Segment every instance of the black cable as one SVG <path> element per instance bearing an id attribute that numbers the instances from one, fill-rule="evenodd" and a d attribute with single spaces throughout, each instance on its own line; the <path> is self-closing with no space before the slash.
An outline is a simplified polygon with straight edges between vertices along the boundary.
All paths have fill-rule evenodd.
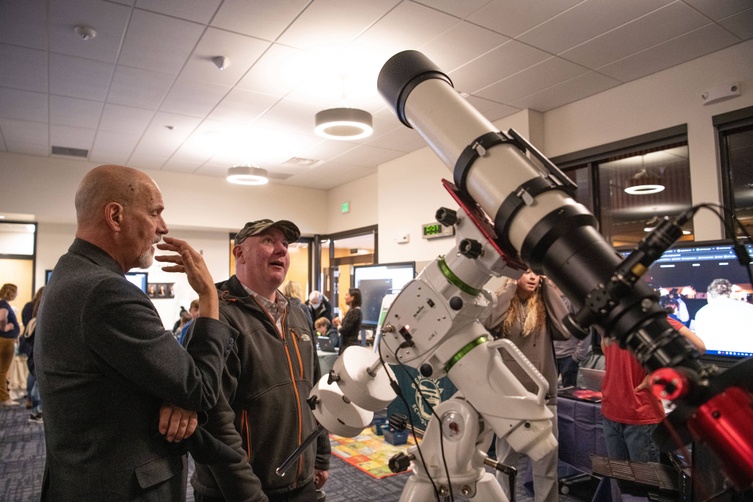
<path id="1" fill-rule="evenodd" d="M 440 431 L 439 437 L 440 439 L 440 446 L 441 456 L 448 482 L 449 493 L 451 502 L 454 502 L 454 496 L 452 488 L 451 478 L 449 472 L 446 461 L 446 457 L 444 449 L 444 441 L 441 418 L 436 413 L 433 407 L 421 390 L 419 383 L 416 379 L 412 377 L 403 363 L 399 359 L 396 352 L 395 357 L 401 367 L 408 377 L 413 383 L 415 389 L 420 395 L 430 410 L 432 415 L 437 421 Z M 399 352 L 400 348 L 396 351 Z"/>
<path id="2" fill-rule="evenodd" d="M 708 209 L 719 217 L 729 236 L 730 235 L 733 242 L 733 248 L 739 262 L 746 270 L 750 282 L 753 286 L 753 272 L 751 269 L 751 258 L 745 246 L 744 241 L 746 240 L 753 245 L 753 237 L 749 234 L 740 220 L 738 219 L 733 210 L 720 204 L 708 203 L 701 203 L 694 207 L 698 209 L 703 208 Z M 735 224 L 743 235 L 742 239 L 743 243 L 739 243 L 735 229 Z M 724 218 L 725 214 L 728 218 Z"/>
<path id="3" fill-rule="evenodd" d="M 415 433 L 415 429 L 410 412 L 410 406 L 409 404 L 403 395 L 398 383 L 391 377 L 383 357 L 382 356 L 382 343 L 381 339 L 378 346 L 378 350 L 380 361 L 393 389 L 406 407 L 407 414 L 411 427 L 411 433 L 415 441 L 417 450 L 427 476 L 432 485 L 436 499 L 440 501 L 440 495 L 435 482 L 429 473 L 428 467 L 424 458 L 417 438 Z M 394 352 L 395 359 L 399 361 L 396 354 Z M 441 438 L 441 429 L 440 431 L 440 440 Z"/>

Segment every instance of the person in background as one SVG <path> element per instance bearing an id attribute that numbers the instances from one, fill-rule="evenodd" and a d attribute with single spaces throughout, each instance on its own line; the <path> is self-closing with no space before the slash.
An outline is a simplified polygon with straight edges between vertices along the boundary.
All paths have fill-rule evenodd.
<path id="1" fill-rule="evenodd" d="M 753 352 L 753 332 L 751 328 L 753 324 L 753 304 L 732 298 L 733 284 L 728 280 L 723 278 L 713 279 L 707 288 L 707 303 L 696 312 L 694 328 L 696 333 L 703 341 L 708 350 L 730 350 L 730 346 L 741 352 Z"/>
<path id="2" fill-rule="evenodd" d="M 295 281 L 289 280 L 283 285 L 282 294 L 293 304 L 302 308 L 307 314 L 313 326 L 313 318 L 310 310 L 304 303 L 303 291 L 301 285 Z"/>
<path id="3" fill-rule="evenodd" d="M 568 339 L 570 334 L 559 321 L 567 314 L 567 308 L 558 289 L 552 288 L 545 278 L 528 268 L 517 281 L 508 278 L 495 294 L 496 304 L 484 324 L 495 338 L 506 338 L 512 341 L 546 379 L 549 385 L 546 402 L 547 406 L 552 413 L 552 432 L 556 438 L 558 434 L 556 401 L 557 391 L 557 368 L 552 342 L 556 339 Z M 534 498 L 537 502 L 550 502 L 558 500 L 558 483 L 557 474 L 558 452 L 557 448 L 540 460 L 532 463 Z M 536 393 L 538 389 L 534 382 L 507 352 L 502 350 L 502 357 L 506 365 L 529 392 Z M 497 438 L 495 446 L 498 462 L 517 467 L 520 454 L 512 448 L 504 438 Z M 500 471 L 497 477 L 503 490 L 510 498 L 508 476 Z"/>
<path id="4" fill-rule="evenodd" d="M 10 407 L 20 405 L 16 401 L 12 400 L 8 388 L 8 376 L 15 354 L 15 350 L 16 340 L 20 334 L 20 330 L 15 312 L 9 302 L 13 301 L 17 295 L 17 287 L 15 284 L 5 283 L 0 289 L 0 406 Z"/>
<path id="5" fill-rule="evenodd" d="M 675 313 L 676 318 L 683 324 L 688 327 L 690 320 L 690 315 L 686 304 L 682 296 L 676 287 L 669 291 L 668 297 L 676 301 L 677 307 Z"/>
<path id="6" fill-rule="evenodd" d="M 339 348 L 339 337 L 337 328 L 331 324 L 331 322 L 325 317 L 321 317 L 315 321 L 314 325 L 318 336 L 323 337 L 328 337 L 331 341 L 334 348 Z"/>
<path id="7" fill-rule="evenodd" d="M 92 500 L 185 501 L 187 465 L 185 448 L 196 442 L 174 444 L 197 432 L 197 438 L 209 440 L 197 426 L 197 411 L 210 409 L 219 397 L 223 365 L 238 332 L 218 320 L 218 298 L 212 279 L 202 255 L 184 241 L 165 236 L 169 230 L 163 218 L 164 203 L 158 185 L 145 173 L 125 166 L 103 165 L 86 172 L 75 195 L 77 226 L 74 242 L 56 265 L 45 290 L 38 313 L 34 355 L 36 373 L 44 409 L 46 457 L 41 500 L 58 502 Z M 192 288 L 199 294 L 202 316 L 195 322 L 195 345 L 188 350 L 178 346 L 172 333 L 166 330 L 152 301 L 123 275 L 132 268 L 149 268 L 154 260 L 167 264 L 163 271 L 185 273 Z M 154 257 L 155 247 L 170 253 Z M 191 445 L 191 455 L 204 454 Z"/>
<path id="8" fill-rule="evenodd" d="M 603 417 L 603 425 L 608 455 L 611 460 L 627 460 L 641 462 L 659 462 L 660 456 L 658 447 L 652 439 L 652 435 L 657 426 L 665 417 L 663 405 L 650 391 L 649 376 L 630 351 L 620 348 L 618 344 L 602 336 L 601 346 L 605 357 L 605 375 L 602 387 L 602 398 L 601 409 Z M 668 317 L 669 323 L 695 346 L 700 356 L 705 352 L 705 346 L 702 340 L 678 320 Z M 646 487 L 621 480 L 616 480 L 623 494 L 647 497 Z"/>
<path id="9" fill-rule="evenodd" d="M 589 333 L 583 340 L 573 336 L 565 340 L 554 340 L 553 343 L 560 382 L 562 387 L 574 387 L 577 383 L 578 371 L 581 363 L 588 357 L 592 350 L 592 335 L 590 327 Z M 563 302 L 571 314 L 575 314 L 576 311 L 570 300 L 550 281 L 549 286 L 557 289 Z"/>
<path id="10" fill-rule="evenodd" d="M 360 290 L 356 288 L 350 288 L 346 294 L 344 300 L 349 309 L 342 320 L 339 332 L 340 334 L 340 344 L 339 353 L 342 354 L 347 347 L 354 345 L 360 345 L 360 333 L 362 321 L 362 314 L 361 309 L 362 299 Z"/>
<path id="11" fill-rule="evenodd" d="M 30 358 L 33 347 L 29 341 L 29 337 L 23 337 L 26 333 L 26 328 L 32 318 L 37 317 L 35 312 L 38 308 L 44 288 L 44 286 L 37 290 L 32 300 L 24 305 L 22 312 L 22 322 L 24 326 L 24 331 L 19 339 L 19 352 L 27 355 Z M 32 409 L 39 405 L 32 400 L 32 391 L 36 382 L 36 379 L 30 370 L 27 380 L 27 392 L 26 409 Z M 27 359 L 27 365 L 29 364 L 29 360 Z M 38 389 L 36 394 L 38 397 Z"/>
<path id="12" fill-rule="evenodd" d="M 36 374 L 34 358 L 34 343 L 36 332 L 36 321 L 44 287 L 41 287 L 34 296 L 32 311 L 28 320 L 24 324 L 24 330 L 19 340 L 23 340 L 28 348 L 27 357 L 27 365 L 29 372 L 29 381 L 31 381 L 31 387 L 28 391 L 28 400 L 31 405 L 30 410 L 29 422 L 39 424 L 43 423 L 41 398 L 40 398 L 38 382 L 36 380 Z"/>
<path id="13" fill-rule="evenodd" d="M 192 320 L 191 314 L 185 308 L 181 306 L 178 319 L 174 325 L 172 330 L 175 337 L 179 339 L 181 333 L 186 324 Z"/>
<path id="14" fill-rule="evenodd" d="M 236 266 L 236 274 L 216 285 L 220 301 L 220 319 L 237 329 L 241 334 L 229 357 L 223 381 L 223 393 L 218 405 L 209 412 L 207 427 L 219 438 L 243 455 L 244 461 L 228 466 L 209 465 L 197 462 L 191 481 L 196 502 L 229 501 L 313 502 L 329 475 L 330 442 L 327 433 L 318 435 L 316 447 L 307 447 L 283 477 L 275 471 L 318 426 L 306 399 L 321 375 L 312 326 L 304 307 L 292 302 L 278 290 L 285 280 L 290 264 L 289 245 L 300 238 L 299 228 L 291 221 L 263 219 L 249 222 L 237 233 L 233 250 Z M 193 330 L 187 335 L 187 348 L 193 346 Z"/>
<path id="15" fill-rule="evenodd" d="M 180 332 L 177 339 L 180 345 L 184 345 L 185 339 L 189 329 L 194 320 L 199 316 L 199 299 L 195 299 L 191 301 L 188 312 L 191 318 L 185 323 Z"/>
<path id="16" fill-rule="evenodd" d="M 312 291 L 307 302 L 306 303 L 310 310 L 312 320 L 317 318 L 324 317 L 331 321 L 333 320 L 331 304 L 328 299 L 320 291 Z"/>

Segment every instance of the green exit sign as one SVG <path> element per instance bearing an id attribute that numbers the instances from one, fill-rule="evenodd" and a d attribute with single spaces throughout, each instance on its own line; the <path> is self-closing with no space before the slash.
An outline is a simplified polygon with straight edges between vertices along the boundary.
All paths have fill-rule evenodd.
<path id="1" fill-rule="evenodd" d="M 344 201 L 341 205 L 341 213 L 343 213 L 344 214 L 349 212 L 350 210 L 350 208 L 349 201 L 345 202 Z"/>

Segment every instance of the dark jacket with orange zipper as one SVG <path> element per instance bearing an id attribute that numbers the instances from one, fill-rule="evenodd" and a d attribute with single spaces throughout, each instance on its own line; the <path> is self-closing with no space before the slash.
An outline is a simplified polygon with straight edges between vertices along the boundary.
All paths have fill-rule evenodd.
<path id="1" fill-rule="evenodd" d="M 308 447 L 297 462 L 281 477 L 274 472 L 317 425 L 306 400 L 312 387 L 321 376 L 309 318 L 301 308 L 289 302 L 282 320 L 283 332 L 279 332 L 273 320 L 245 290 L 236 277 L 232 277 L 217 286 L 220 297 L 220 320 L 236 328 L 240 334 L 228 359 L 223 377 L 223 394 L 217 406 L 209 412 L 209 421 L 206 428 L 217 437 L 244 454 L 247 461 L 240 464 L 211 466 L 197 464 L 190 483 L 197 492 L 210 497 L 222 497 L 229 501 L 267 501 L 266 493 L 282 494 L 301 487 L 312 481 L 315 469 L 329 470 L 330 443 L 327 433 L 321 433 L 315 446 Z"/>

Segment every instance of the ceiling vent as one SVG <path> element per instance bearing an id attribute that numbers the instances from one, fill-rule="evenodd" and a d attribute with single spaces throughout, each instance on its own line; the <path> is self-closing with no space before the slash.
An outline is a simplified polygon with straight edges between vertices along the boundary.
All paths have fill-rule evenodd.
<path id="1" fill-rule="evenodd" d="M 323 163 L 323 160 L 310 159 L 306 158 L 292 157 L 283 163 L 283 165 L 288 166 L 303 168 L 311 168 L 316 167 Z"/>
<path id="2" fill-rule="evenodd" d="M 70 147 L 52 146 L 51 153 L 54 155 L 59 155 L 75 157 L 80 158 L 87 158 L 89 151 L 85 149 L 72 148 Z"/>

